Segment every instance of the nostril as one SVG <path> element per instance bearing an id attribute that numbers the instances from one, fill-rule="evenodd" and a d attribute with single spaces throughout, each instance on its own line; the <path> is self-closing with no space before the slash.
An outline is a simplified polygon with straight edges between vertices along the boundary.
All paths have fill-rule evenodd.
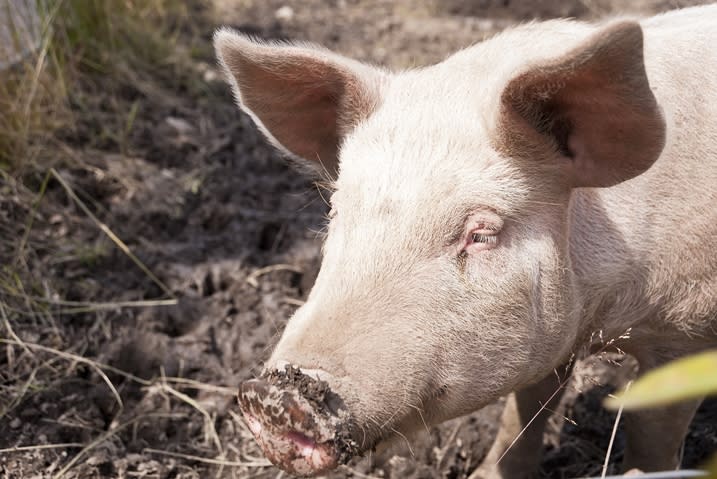
<path id="1" fill-rule="evenodd" d="M 324 402 L 328 409 L 332 414 L 336 415 L 340 414 L 340 410 L 345 409 L 345 405 L 342 399 L 336 394 L 330 391 L 325 394 Z"/>

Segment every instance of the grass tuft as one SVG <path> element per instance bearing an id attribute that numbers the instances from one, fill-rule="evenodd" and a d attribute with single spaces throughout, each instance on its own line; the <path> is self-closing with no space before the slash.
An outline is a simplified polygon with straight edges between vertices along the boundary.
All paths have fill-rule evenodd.
<path id="1" fill-rule="evenodd" d="M 166 82 L 175 82 L 180 88 L 192 83 L 184 68 L 187 53 L 178 47 L 177 37 L 190 23 L 183 21 L 190 17 L 191 2 L 175 0 L 38 0 L 40 24 L 38 46 L 25 59 L 0 73 L 0 169 L 13 173 L 28 174 L 55 165 L 58 158 L 51 159 L 47 149 L 57 142 L 57 130 L 71 131 L 77 128 L 76 119 L 85 117 L 95 106 L 93 100 L 96 91 L 130 92 L 141 88 L 149 76 L 161 77 Z M 99 128 L 100 137 L 112 143 L 125 143 L 140 104 L 136 102 L 126 109 L 124 104 L 103 105 L 111 110 L 119 106 L 122 110 L 102 117 L 103 123 Z M 14 25 L 19 15 L 8 15 L 11 31 L 21 31 L 24 25 Z M 29 42 L 17 36 L 21 47 Z M 11 2 L 5 8 L 12 9 L 20 8 Z"/>
<path id="2" fill-rule="evenodd" d="M 10 454 L 67 449 L 70 454 L 55 471 L 53 477 L 63 477 L 94 452 L 127 431 L 160 419 L 186 419 L 170 411 L 178 409 L 189 410 L 202 417 L 208 444 L 217 457 L 205 458 L 174 451 L 152 451 L 154 455 L 178 454 L 219 467 L 265 468 L 266 461 L 230 461 L 216 430 L 216 414 L 205 409 L 195 396 L 199 390 L 232 398 L 235 389 L 182 378 L 145 379 L 102 362 L 101 335 L 109 336 L 108 314 L 124 308 L 147 308 L 177 305 L 172 292 L 109 226 L 107 211 L 93 191 L 83 191 L 83 176 L 115 179 L 114 174 L 92 163 L 94 154 L 131 156 L 142 147 L 137 124 L 152 124 L 157 116 L 173 110 L 177 97 L 207 92 L 197 68 L 197 58 L 208 58 L 209 43 L 196 30 L 207 26 L 198 21 L 200 2 L 177 0 L 38 0 L 37 42 L 31 46 L 22 34 L 22 18 L 8 9 L 25 8 L 34 2 L 0 2 L 0 19 L 9 18 L 15 50 L 24 50 L 24 56 L 15 56 L 11 65 L 0 47 L 0 365 L 0 427 L 4 432 L 30 402 L 70 381 L 93 381 L 107 390 L 114 404 L 107 404 L 108 424 L 80 442 L 57 441 L 46 444 L 21 444 L 22 434 L 7 438 L 1 453 Z M 107 250 L 117 248 L 166 299 L 128 298 L 88 300 L 93 282 L 82 276 L 108 256 Z M 125 406 L 129 390 L 146 395 L 155 390 L 167 399 L 162 413 L 136 415 Z M 86 327 L 86 334 L 75 334 Z"/>

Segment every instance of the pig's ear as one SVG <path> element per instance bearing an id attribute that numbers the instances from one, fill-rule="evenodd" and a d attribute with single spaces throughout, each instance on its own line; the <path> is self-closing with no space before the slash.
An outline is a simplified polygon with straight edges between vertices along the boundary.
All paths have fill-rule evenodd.
<path id="1" fill-rule="evenodd" d="M 665 139 L 665 126 L 661 111 L 650 88 L 644 67 L 642 30 L 637 22 L 621 21 L 603 28 L 576 48 L 558 59 L 533 66 L 510 81 L 501 98 L 500 128 L 505 146 L 510 150 L 529 154 L 547 148 L 552 158 L 558 153 L 559 167 L 569 186 L 605 187 L 613 185 L 634 177 L 648 169 L 661 153 Z"/>
<path id="2" fill-rule="evenodd" d="M 251 115 L 263 132 L 275 145 L 291 156 L 304 159 L 317 169 L 334 176 L 338 169 L 338 152 L 343 138 L 362 120 L 369 116 L 379 101 L 379 89 L 384 75 L 382 71 L 313 46 L 298 46 L 287 44 L 271 44 L 256 42 L 226 28 L 215 32 L 214 44 L 220 62 L 232 87 L 240 108 Z"/>

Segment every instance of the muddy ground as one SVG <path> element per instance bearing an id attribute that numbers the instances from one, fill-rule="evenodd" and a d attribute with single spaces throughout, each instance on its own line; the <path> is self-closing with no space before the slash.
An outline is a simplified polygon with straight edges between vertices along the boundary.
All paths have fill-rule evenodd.
<path id="1" fill-rule="evenodd" d="M 191 478 L 200 477 L 283 477 L 278 470 L 268 466 L 236 414 L 235 386 L 256 374 L 287 319 L 308 293 L 315 275 L 326 206 L 316 185 L 296 172 L 265 143 L 247 117 L 237 111 L 216 69 L 208 47 L 213 27 L 226 24 L 261 37 L 310 40 L 364 60 L 400 68 L 436 62 L 452 51 L 480 40 L 518 21 L 565 16 L 592 19 L 613 13 L 619 8 L 650 14 L 695 1 L 529 0 L 302 0 L 219 0 L 196 11 L 201 33 L 191 73 L 200 87 L 159 89 L 142 84 L 117 94 L 121 106 L 141 105 L 124 144 L 101 131 L 103 97 L 99 97 L 96 118 L 79 119 L 75 128 L 57 133 L 64 152 L 75 158 L 57 172 L 93 214 L 118 236 L 159 281 L 159 285 L 111 240 L 54 178 L 35 213 L 26 208 L 35 190 L 0 184 L 0 226 L 3 236 L 18 239 L 1 254 L 14 260 L 28 216 L 34 217 L 24 260 L 36 273 L 20 295 L 3 294 L 4 343 L 0 357 L 3 415 L 0 421 L 0 448 L 32 446 L 28 451 L 0 451 L 0 478 L 55 477 L 59 472 L 70 478 L 125 477 Z M 569 384 L 567 398 L 552 419 L 544 440 L 546 451 L 539 478 L 566 478 L 599 474 L 615 417 L 600 407 L 601 398 L 626 376 L 621 357 L 608 356 L 590 360 L 581 366 L 582 376 Z M 501 403 L 429 430 L 408 445 L 399 441 L 393 450 L 351 463 L 329 477 L 462 478 L 476 467 L 494 435 Z M 717 449 L 717 407 L 713 401 L 703 406 L 685 444 L 684 466 L 693 467 Z M 177 305 L 140 307 L 135 301 L 164 299 L 171 295 L 179 299 Z M 620 462 L 624 436 L 619 428 L 611 464 Z M 33 303 L 33 315 L 27 312 L 28 297 Z M 100 311 L 96 303 L 113 303 Z"/>

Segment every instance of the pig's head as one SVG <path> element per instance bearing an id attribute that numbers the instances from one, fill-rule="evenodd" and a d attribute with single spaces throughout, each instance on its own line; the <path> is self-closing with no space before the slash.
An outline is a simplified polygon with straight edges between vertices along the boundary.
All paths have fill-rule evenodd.
<path id="1" fill-rule="evenodd" d="M 569 201 L 574 187 L 608 187 L 641 174 L 658 158 L 664 142 L 664 122 L 645 75 L 640 25 L 623 20 L 589 34 L 578 28 L 581 40 L 568 50 L 569 33 L 542 49 L 525 44 L 513 59 L 501 37 L 456 54 L 437 66 L 392 74 L 312 46 L 258 43 L 226 29 L 218 32 L 214 42 L 239 104 L 278 148 L 327 175 L 334 184 L 322 267 L 307 302 L 292 317 L 267 364 L 267 375 L 241 385 L 240 401 L 246 420 L 269 458 L 284 469 L 304 475 L 319 473 L 392 435 L 473 411 L 513 390 L 542 378 L 569 356 L 579 332 L 581 300 L 571 270 L 568 235 Z"/>

